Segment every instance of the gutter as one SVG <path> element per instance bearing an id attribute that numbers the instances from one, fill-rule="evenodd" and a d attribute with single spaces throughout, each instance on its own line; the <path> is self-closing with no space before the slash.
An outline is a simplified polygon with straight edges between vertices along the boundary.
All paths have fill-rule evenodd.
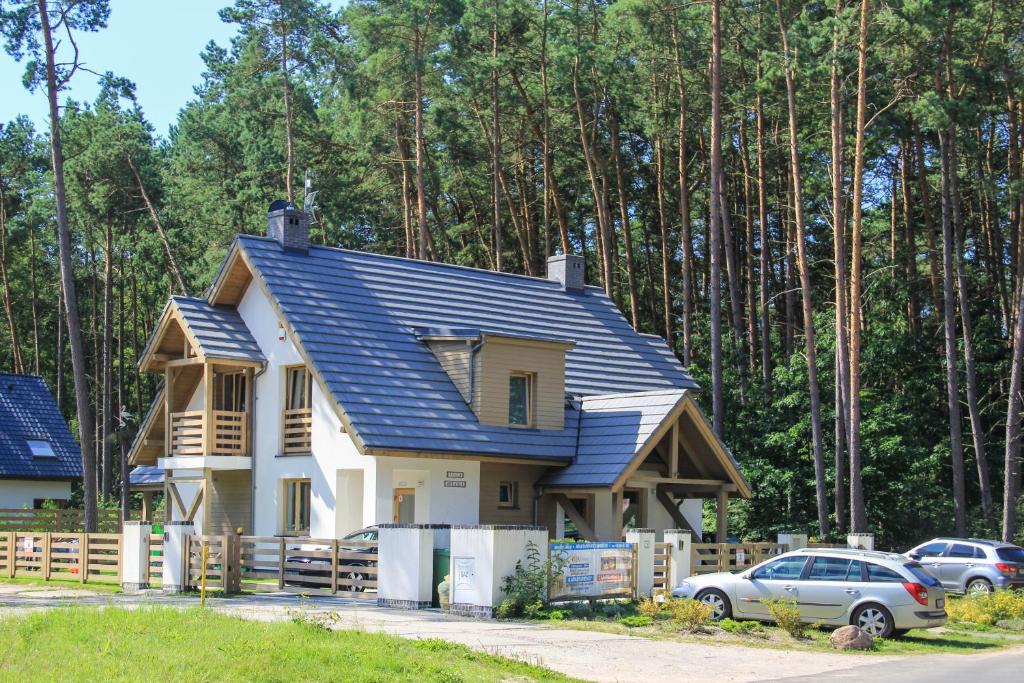
<path id="1" fill-rule="evenodd" d="M 471 408 L 473 403 L 475 379 L 475 357 L 484 344 L 484 340 L 481 335 L 474 345 L 470 347 L 469 352 L 468 377 L 468 402 Z"/>

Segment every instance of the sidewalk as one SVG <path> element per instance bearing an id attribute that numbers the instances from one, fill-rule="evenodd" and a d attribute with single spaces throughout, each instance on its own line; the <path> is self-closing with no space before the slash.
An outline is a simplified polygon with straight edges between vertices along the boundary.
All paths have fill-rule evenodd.
<path id="1" fill-rule="evenodd" d="M 869 666 L 877 671 L 887 663 L 908 657 L 802 652 L 723 645 L 669 642 L 604 633 L 559 629 L 553 626 L 463 619 L 431 611 L 408 612 L 377 607 L 370 602 L 341 598 L 303 598 L 287 592 L 208 599 L 208 607 L 219 612 L 253 620 L 270 621 L 291 619 L 296 612 L 329 614 L 336 619 L 337 628 L 355 628 L 415 639 L 439 639 L 462 644 L 480 651 L 517 659 L 590 681 L 641 681 L 666 680 L 702 683 L 716 681 L 739 682 L 776 680 L 785 678 L 812 679 L 819 675 L 862 672 Z M 0 584 L 0 616 L 76 604 L 133 608 L 144 606 L 192 607 L 198 605 L 198 599 L 191 596 L 168 596 L 157 590 L 129 595 L 23 585 Z"/>

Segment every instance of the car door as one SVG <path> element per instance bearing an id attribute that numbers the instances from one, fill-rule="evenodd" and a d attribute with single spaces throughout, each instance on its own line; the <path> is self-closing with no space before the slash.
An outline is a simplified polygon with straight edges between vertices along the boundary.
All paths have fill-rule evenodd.
<path id="1" fill-rule="evenodd" d="M 965 544 L 953 543 L 947 550 L 941 561 L 939 580 L 947 590 L 962 591 L 964 587 L 964 580 L 966 573 L 975 565 L 975 550 L 973 546 Z"/>
<path id="2" fill-rule="evenodd" d="M 765 563 L 745 574 L 748 578 L 736 582 L 736 609 L 741 615 L 758 618 L 767 617 L 770 613 L 762 601 L 766 599 L 793 599 L 799 601 L 800 578 L 809 556 L 803 555 L 792 555 L 778 558 Z"/>
<path id="3" fill-rule="evenodd" d="M 837 619 L 843 616 L 860 593 L 859 585 L 861 577 L 860 561 L 845 558 L 822 556 L 816 556 L 812 560 L 804 580 L 800 582 L 798 602 L 802 616 L 815 619 L 830 620 Z"/>
<path id="4" fill-rule="evenodd" d="M 945 561 L 943 557 L 950 543 L 942 542 L 932 542 L 915 549 L 908 554 L 911 558 L 917 560 L 928 572 L 941 581 L 942 566 Z"/>

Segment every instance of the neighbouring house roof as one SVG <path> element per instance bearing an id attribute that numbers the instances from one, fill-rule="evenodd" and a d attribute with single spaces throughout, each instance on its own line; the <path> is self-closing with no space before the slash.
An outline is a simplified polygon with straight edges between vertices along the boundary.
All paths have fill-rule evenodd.
<path id="1" fill-rule="evenodd" d="M 41 377 L 0 372 L 0 478 L 65 479 L 81 478 L 82 474 L 81 451 L 45 382 Z M 49 450 L 41 444 L 36 445 L 37 454 L 33 455 L 31 442 L 44 442 L 49 444 Z M 51 450 L 53 455 L 38 455 Z"/>
<path id="2" fill-rule="evenodd" d="M 557 281 L 311 245 L 308 253 L 282 249 L 273 239 L 239 235 L 234 248 L 240 249 L 296 336 L 297 340 L 368 451 L 433 451 L 571 461 L 577 452 L 578 411 L 567 403 L 565 429 L 557 431 L 482 425 L 425 343 L 418 338 L 425 330 L 502 335 L 575 343 L 566 352 L 566 393 L 576 396 L 696 389 L 697 385 L 661 338 L 636 333 L 600 287 L 568 292 Z"/>
<path id="3" fill-rule="evenodd" d="M 217 306 L 209 304 L 206 299 L 182 296 L 171 296 L 158 323 L 143 352 L 140 364 L 144 369 L 149 360 L 165 342 L 168 331 L 179 325 L 198 356 L 210 360 L 265 362 L 265 358 L 250 331 L 235 308 L 231 306 Z"/>

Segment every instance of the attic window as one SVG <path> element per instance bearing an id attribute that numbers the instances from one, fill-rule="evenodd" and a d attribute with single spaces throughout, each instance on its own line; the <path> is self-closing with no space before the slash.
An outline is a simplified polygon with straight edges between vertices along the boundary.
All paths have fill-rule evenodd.
<path id="1" fill-rule="evenodd" d="M 56 458 L 57 456 L 50 442 L 46 440 L 26 440 L 26 444 L 27 444 L 33 457 L 38 458 Z"/>
<path id="2" fill-rule="evenodd" d="M 533 374 L 515 372 L 510 375 L 509 381 L 508 404 L 508 423 L 513 426 L 531 426 L 533 422 L 532 408 Z"/>

